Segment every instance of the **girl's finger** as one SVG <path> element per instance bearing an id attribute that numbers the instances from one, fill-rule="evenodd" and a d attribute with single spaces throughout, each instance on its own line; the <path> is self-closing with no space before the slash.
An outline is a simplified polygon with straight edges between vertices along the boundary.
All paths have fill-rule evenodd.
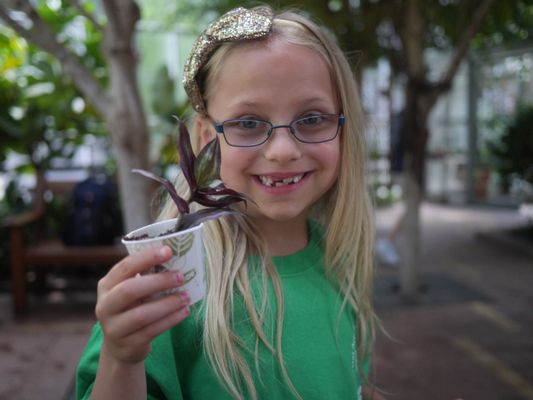
<path id="1" fill-rule="evenodd" d="M 133 333 L 128 337 L 125 340 L 133 344 L 141 345 L 151 341 L 156 337 L 180 323 L 189 316 L 190 312 L 189 307 L 185 306 L 176 311 L 170 313 L 158 320 Z"/>
<path id="2" fill-rule="evenodd" d="M 172 250 L 167 246 L 160 247 L 147 249 L 133 255 L 127 256 L 118 263 L 107 273 L 105 277 L 101 279 L 98 286 L 99 292 L 106 292 L 121 282 L 138 274 L 146 271 L 156 265 L 169 260 L 172 255 Z"/>
<path id="3" fill-rule="evenodd" d="M 117 314 L 132 308 L 156 293 L 179 287 L 184 282 L 183 273 L 174 271 L 167 271 L 165 272 L 154 273 L 143 275 L 137 275 L 121 282 L 104 294 L 98 305 L 105 309 L 104 314 L 109 315 Z"/>
<path id="4" fill-rule="evenodd" d="M 106 333 L 116 339 L 121 339 L 143 329 L 169 315 L 177 313 L 183 308 L 187 306 L 189 302 L 189 298 L 186 292 L 180 292 L 180 293 L 169 295 L 163 298 L 145 303 L 118 315 L 109 322 L 106 328 Z"/>

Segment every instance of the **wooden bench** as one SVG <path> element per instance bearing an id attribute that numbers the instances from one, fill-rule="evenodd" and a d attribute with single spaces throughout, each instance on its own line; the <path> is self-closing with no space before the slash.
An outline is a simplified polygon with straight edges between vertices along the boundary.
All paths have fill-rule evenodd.
<path id="1" fill-rule="evenodd" d="M 4 226 L 9 230 L 10 248 L 11 291 L 15 315 L 19 315 L 28 311 L 28 272 L 33 269 L 40 270 L 49 267 L 111 266 L 128 254 L 123 244 L 103 246 L 66 246 L 60 238 L 44 238 L 29 242 L 27 235 L 29 227 L 43 222 L 45 214 L 45 203 L 44 198 L 46 190 L 50 190 L 54 193 L 66 192 L 73 187 L 73 182 L 54 187 L 47 182 L 43 174 L 38 176 L 34 196 L 33 208 L 28 212 L 10 217 L 4 222 Z"/>

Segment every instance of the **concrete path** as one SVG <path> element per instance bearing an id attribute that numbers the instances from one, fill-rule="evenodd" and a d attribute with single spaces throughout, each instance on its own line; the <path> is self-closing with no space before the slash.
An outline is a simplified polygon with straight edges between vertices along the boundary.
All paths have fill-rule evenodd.
<path id="1" fill-rule="evenodd" d="M 422 211 L 423 225 L 422 259 L 419 272 L 422 289 L 418 305 L 404 305 L 397 291 L 398 273 L 396 269 L 380 267 L 378 272 L 376 300 L 379 316 L 392 339 L 380 334 L 375 357 L 377 386 L 384 391 L 386 398 L 398 400 L 428 399 L 437 400 L 533 400 L 533 245 L 526 252 L 523 244 L 513 246 L 499 239 L 501 231 L 523 225 L 525 221 L 515 212 L 504 210 L 446 207 L 426 204 Z M 398 215 L 398 206 L 380 212 L 378 223 L 381 231 L 386 231 Z"/>
<path id="2" fill-rule="evenodd" d="M 12 318 L 10 298 L 3 293 L 0 299 L 0 308 L 2 317 L 0 317 L 0 399 L 35 400 L 65 400 L 72 391 L 75 368 L 85 345 L 93 323 L 92 308 L 93 300 L 85 298 L 83 300 L 71 298 L 63 299 L 59 302 L 49 298 L 32 301 L 32 313 L 25 318 L 16 320 Z"/>

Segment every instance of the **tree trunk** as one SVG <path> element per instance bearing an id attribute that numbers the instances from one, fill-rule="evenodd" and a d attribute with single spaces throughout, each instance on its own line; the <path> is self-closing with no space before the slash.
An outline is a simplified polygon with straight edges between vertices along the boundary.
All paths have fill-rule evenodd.
<path id="1" fill-rule="evenodd" d="M 427 121 L 431 107 L 429 98 L 423 87 L 418 87 L 417 83 L 411 81 L 407 86 L 404 133 L 405 134 L 406 152 L 404 162 L 404 180 L 403 184 L 404 210 L 401 238 L 399 242 L 402 265 L 400 271 L 400 284 L 402 296 L 409 301 L 416 301 L 419 284 L 418 280 L 420 260 L 421 237 L 420 216 L 420 208 L 424 192 L 426 148 L 428 138 Z"/>
<path id="2" fill-rule="evenodd" d="M 131 170 L 135 168 L 149 169 L 147 153 L 148 145 L 148 133 L 144 125 L 134 126 L 127 112 L 119 114 L 113 121 L 107 121 L 114 144 L 113 148 L 116 159 L 118 170 L 118 179 L 121 201 L 123 219 L 126 232 L 143 226 L 150 222 L 149 207 L 151 192 L 152 188 L 149 181 L 138 175 L 132 173 Z"/>
<path id="3" fill-rule="evenodd" d="M 149 204 L 151 184 L 148 180 L 131 172 L 133 168 L 150 169 L 148 156 L 149 142 L 149 133 L 137 81 L 136 68 L 137 63 L 135 50 L 132 46 L 134 29 L 137 18 L 133 16 L 122 21 L 118 20 L 119 16 L 115 15 L 109 21 L 114 21 L 114 25 L 109 23 L 105 31 L 103 46 L 103 50 L 108 62 L 110 82 L 109 93 L 111 106 L 104 117 L 112 138 L 118 169 L 118 179 L 120 190 L 123 218 L 127 232 L 145 225 L 150 221 Z M 108 14 L 119 11 L 108 2 L 107 7 Z M 136 8 L 135 4 L 131 2 L 131 7 Z"/>
<path id="4" fill-rule="evenodd" d="M 412 171 L 408 170 L 404 174 L 403 181 L 404 205 L 404 210 L 402 228 L 399 233 L 397 242 L 401 259 L 401 267 L 399 273 L 399 277 L 400 289 L 402 297 L 406 302 L 412 302 L 416 301 L 419 284 L 419 277 L 418 270 L 420 262 L 419 260 L 420 248 L 420 217 L 419 213 L 422 196 L 421 189 Z M 407 155 L 406 159 L 410 158 Z"/>
<path id="5" fill-rule="evenodd" d="M 405 119 L 403 128 L 405 137 L 404 178 L 403 186 L 404 206 L 403 222 L 401 228 L 399 242 L 399 250 L 402 261 L 400 272 L 400 288 L 402 297 L 410 301 L 416 301 L 418 285 L 418 273 L 420 253 L 420 218 L 419 213 L 423 192 L 425 152 L 425 147 L 427 140 L 427 113 L 421 102 L 424 90 L 421 85 L 425 78 L 423 37 L 425 28 L 421 13 L 419 0 L 408 0 L 404 9 L 404 16 L 401 27 L 401 35 L 406 54 L 408 82 L 405 88 L 406 92 Z"/>
<path id="6" fill-rule="evenodd" d="M 400 253 L 402 257 L 402 264 L 400 274 L 401 293 L 407 299 L 416 300 L 419 286 L 418 279 L 418 273 L 421 243 L 420 224 L 420 206 L 424 194 L 426 150 L 429 135 L 427 123 L 430 112 L 441 94 L 450 88 L 454 76 L 469 47 L 470 42 L 479 29 L 482 21 L 495 0 L 483 0 L 477 7 L 468 26 L 464 30 L 448 65 L 439 81 L 432 83 L 427 80 L 424 59 L 424 37 L 427 27 L 421 10 L 425 3 L 420 0 L 407 0 L 403 9 L 403 17 L 397 21 L 396 29 L 400 34 L 406 57 L 408 83 L 406 87 L 405 131 L 406 139 L 406 149 L 404 171 L 405 176 L 403 188 L 405 208 L 400 243 Z"/>

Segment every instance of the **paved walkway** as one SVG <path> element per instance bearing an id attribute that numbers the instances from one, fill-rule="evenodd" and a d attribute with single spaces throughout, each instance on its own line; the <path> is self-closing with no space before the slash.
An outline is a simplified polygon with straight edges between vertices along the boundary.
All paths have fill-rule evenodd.
<path id="1" fill-rule="evenodd" d="M 500 244 L 495 235 L 478 236 L 480 232 L 494 232 L 524 223 L 517 213 L 503 210 L 449 207 L 428 204 L 423 207 L 423 251 L 420 273 L 423 290 L 418 305 L 403 305 L 396 291 L 397 269 L 379 266 L 376 287 L 376 301 L 380 318 L 391 337 L 379 336 L 375 360 L 377 385 L 389 400 L 479 400 L 533 400 L 533 289 L 533 254 Z M 94 320 L 92 312 L 94 295 L 61 298 L 56 295 L 33 301 L 31 314 L 24 320 L 13 320 L 10 311 L 10 300 L 5 292 L 0 294 L 0 399 L 41 400 L 63 399 L 71 386 L 75 367 L 87 339 Z M 398 216 L 398 206 L 378 211 L 378 227 L 384 232 Z"/>
<path id="2" fill-rule="evenodd" d="M 504 210 L 446 207 L 426 204 L 422 209 L 423 227 L 422 259 L 419 272 L 423 288 L 418 305 L 402 305 L 394 285 L 397 281 L 397 270 L 381 267 L 377 283 L 376 301 L 379 315 L 392 339 L 380 335 L 377 347 L 376 363 L 377 385 L 386 394 L 386 398 L 400 400 L 426 399 L 439 400 L 528 400 L 533 398 L 533 246 L 526 252 L 524 246 L 511 246 L 495 234 L 503 230 L 522 225 L 525 221 L 516 213 Z M 380 212 L 378 223 L 379 228 L 389 227 L 398 215 L 398 207 Z"/>
<path id="3" fill-rule="evenodd" d="M 32 312 L 27 318 L 16 320 L 12 319 L 10 298 L 3 293 L 0 300 L 0 400 L 14 399 L 21 400 L 59 400 L 66 399 L 72 388 L 75 368 L 89 335 L 94 319 L 92 310 L 94 299 L 70 297 L 66 299 L 49 298 L 32 301 Z"/>

